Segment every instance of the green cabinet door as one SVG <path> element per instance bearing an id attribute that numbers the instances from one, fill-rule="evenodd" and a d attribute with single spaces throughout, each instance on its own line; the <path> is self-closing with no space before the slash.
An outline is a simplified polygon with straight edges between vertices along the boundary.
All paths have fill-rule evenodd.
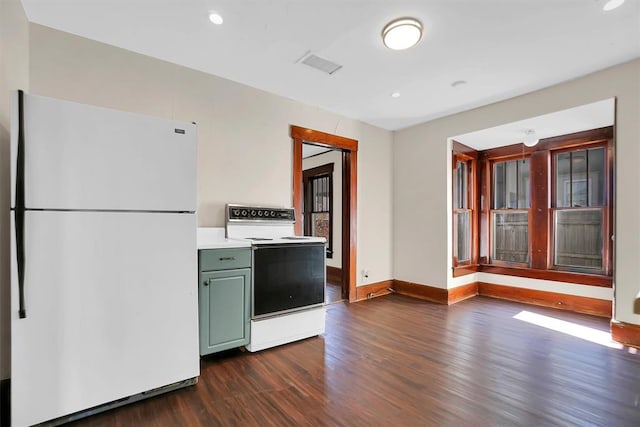
<path id="1" fill-rule="evenodd" d="M 200 273 L 199 294 L 200 334 L 200 354 L 204 355 L 232 348 L 243 346 L 249 344 L 250 322 L 250 314 L 251 268 L 205 272 Z"/>

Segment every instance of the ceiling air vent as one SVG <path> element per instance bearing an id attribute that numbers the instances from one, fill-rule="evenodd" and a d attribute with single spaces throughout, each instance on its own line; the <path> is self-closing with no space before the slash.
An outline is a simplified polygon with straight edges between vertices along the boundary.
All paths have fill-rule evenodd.
<path id="1" fill-rule="evenodd" d="M 299 62 L 308 66 L 314 68 L 330 75 L 332 75 L 340 69 L 342 68 L 342 65 L 337 64 L 326 59 L 320 57 L 314 54 L 307 53 L 297 62 Z"/>

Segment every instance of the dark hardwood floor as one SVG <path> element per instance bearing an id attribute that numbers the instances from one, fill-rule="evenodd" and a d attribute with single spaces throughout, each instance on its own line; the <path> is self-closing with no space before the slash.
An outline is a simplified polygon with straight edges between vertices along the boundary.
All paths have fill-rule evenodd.
<path id="1" fill-rule="evenodd" d="M 202 359 L 200 382 L 195 386 L 75 422 L 72 426 L 247 426 L 251 425 L 430 426 L 587 426 L 640 426 L 640 354 L 629 348 L 610 348 L 512 318 L 523 310 L 575 323 L 602 331 L 608 331 L 608 320 L 600 318 L 481 297 L 476 297 L 448 307 L 395 295 L 390 295 L 354 304 L 339 303 L 328 306 L 327 331 L 324 337 L 313 338 L 256 353 L 234 351 Z"/>

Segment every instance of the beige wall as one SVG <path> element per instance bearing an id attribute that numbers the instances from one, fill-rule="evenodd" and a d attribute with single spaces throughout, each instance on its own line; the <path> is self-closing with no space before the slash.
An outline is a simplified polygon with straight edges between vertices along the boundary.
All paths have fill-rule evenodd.
<path id="1" fill-rule="evenodd" d="M 9 164 L 10 101 L 9 91 L 19 89 L 28 90 L 28 23 L 21 4 L 19 0 L 0 0 L 0 379 L 8 378 L 10 374 L 10 293 L 9 220 L 10 179 Z"/>
<path id="2" fill-rule="evenodd" d="M 224 226 L 224 204 L 228 202 L 287 205 L 292 205 L 292 142 L 289 136 L 290 123 L 359 140 L 358 185 L 358 266 L 376 266 L 368 280 L 379 281 L 391 279 L 391 151 L 392 133 L 348 118 L 213 76 L 31 23 L 30 89 L 32 93 L 147 114 L 198 122 L 198 222 L 200 226 Z M 380 214 L 375 216 L 362 214 L 375 210 Z"/>
<path id="3" fill-rule="evenodd" d="M 508 100 L 419 125 L 394 133 L 394 278 L 444 288 L 460 285 L 469 280 L 503 280 L 503 284 L 608 299 L 612 297 L 611 290 L 545 281 L 497 278 L 491 275 L 453 279 L 451 273 L 451 243 L 448 238 L 450 226 L 450 153 L 448 149 L 448 138 L 453 136 L 613 97 L 617 97 L 616 132 L 616 194 L 615 287 L 615 319 L 640 325 L 640 315 L 634 314 L 632 308 L 634 296 L 640 289 L 640 283 L 637 279 L 637 268 L 640 263 L 640 128 L 640 60 L 636 60 L 591 75 Z"/>
<path id="4" fill-rule="evenodd" d="M 341 268 L 342 246 L 341 234 L 342 232 L 342 151 L 333 150 L 331 151 L 303 159 L 303 170 L 305 170 L 327 164 L 332 163 L 334 167 L 332 179 L 333 187 L 333 206 L 332 225 L 333 227 L 332 240 L 333 258 L 327 258 L 327 266 Z"/>
<path id="5" fill-rule="evenodd" d="M 224 204 L 228 202 L 292 205 L 292 142 L 289 136 L 289 126 L 293 124 L 356 139 L 359 143 L 358 186 L 357 265 L 376 266 L 368 280 L 373 282 L 392 279 L 391 243 L 391 151 L 392 133 L 348 118 L 213 76 L 35 24 L 27 24 L 22 13 L 24 42 L 21 51 L 27 53 L 24 64 L 17 74 L 24 79 L 17 85 L 29 89 L 30 93 L 174 119 L 198 122 L 198 225 L 203 226 L 224 226 Z M 7 155 L 6 130 L 0 129 L 4 138 L 1 145 L 0 226 L 0 275 L 3 284 L 0 311 L 5 317 L 9 306 L 6 296 L 9 282 L 8 219 L 9 177 Z M 5 318 L 2 324 L 1 355 L 9 354 L 8 322 Z M 2 126 L 7 115 L 7 97 L 3 95 Z M 8 377 L 9 367 L 3 363 L 3 377 Z M 374 210 L 380 214 L 374 216 L 362 215 Z"/>

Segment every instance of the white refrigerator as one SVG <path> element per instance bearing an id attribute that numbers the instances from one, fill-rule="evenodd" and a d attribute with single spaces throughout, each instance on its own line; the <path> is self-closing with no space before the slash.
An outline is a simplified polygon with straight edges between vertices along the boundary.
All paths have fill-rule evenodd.
<path id="1" fill-rule="evenodd" d="M 16 92 L 13 96 L 11 132 L 11 417 L 13 427 L 35 424 L 94 408 L 98 411 L 117 400 L 132 401 L 147 395 L 194 383 L 199 374 L 196 225 L 196 125 L 161 119 Z"/>

